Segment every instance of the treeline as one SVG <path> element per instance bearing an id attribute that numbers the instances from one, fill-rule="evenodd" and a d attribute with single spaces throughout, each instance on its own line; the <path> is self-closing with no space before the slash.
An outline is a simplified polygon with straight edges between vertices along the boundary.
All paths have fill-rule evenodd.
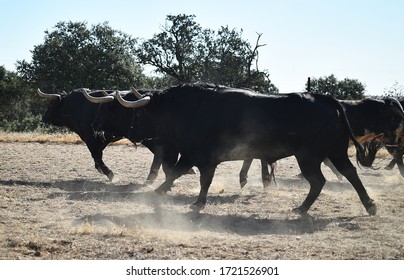
<path id="1" fill-rule="evenodd" d="M 257 34 L 256 44 L 251 44 L 242 37 L 243 30 L 232 29 L 227 26 L 216 30 L 202 28 L 195 20 L 195 15 L 167 15 L 165 26 L 150 39 L 135 38 L 109 26 L 107 22 L 88 27 L 86 22 L 58 22 L 51 31 L 45 30 L 44 43 L 33 47 L 31 61 L 16 61 L 17 72 L 10 72 L 0 65 L 0 130 L 12 131 L 53 130 L 57 128 L 43 126 L 41 122 L 41 115 L 46 109 L 47 102 L 37 97 L 36 88 L 48 93 L 68 92 L 76 88 L 86 87 L 92 89 L 127 89 L 134 85 L 139 88 L 162 88 L 180 83 L 201 81 L 235 87 L 249 88 L 264 93 L 278 93 L 278 88 L 270 81 L 269 69 L 258 69 L 258 53 L 265 44 L 260 44 L 261 34 Z M 311 79 L 311 91 L 329 94 L 341 99 L 355 99 L 363 97 L 365 88 L 359 81 L 348 79 L 339 81 L 332 75 L 331 76 Z M 148 70 L 153 69 L 152 75 Z"/>

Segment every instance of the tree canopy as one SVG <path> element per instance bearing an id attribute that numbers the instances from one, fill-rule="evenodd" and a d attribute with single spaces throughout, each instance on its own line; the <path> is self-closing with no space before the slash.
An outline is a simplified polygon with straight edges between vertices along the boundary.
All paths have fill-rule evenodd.
<path id="1" fill-rule="evenodd" d="M 0 66 L 0 129 L 8 131 L 21 131 L 32 130 L 38 127 L 40 120 L 40 114 L 42 111 L 41 101 L 33 94 L 33 90 L 17 73 L 6 70 L 3 66 Z"/>
<path id="2" fill-rule="evenodd" d="M 33 47 L 31 61 L 17 61 L 17 73 L 8 71 L 0 66 L 0 129 L 23 131 L 33 129 L 40 126 L 40 116 L 46 104 L 34 94 L 39 86 L 43 91 L 54 93 L 84 87 L 95 89 L 126 89 L 133 85 L 137 87 L 162 88 L 184 82 L 205 82 L 240 88 L 249 88 L 264 93 L 277 93 L 279 89 L 269 80 L 269 70 L 259 68 L 259 51 L 266 45 L 260 43 L 262 34 L 257 34 L 256 42 L 252 44 L 243 38 L 243 30 L 237 30 L 223 25 L 217 31 L 204 28 L 197 23 L 194 15 L 167 15 L 164 25 L 158 33 L 147 39 L 136 39 L 120 31 L 115 30 L 106 22 L 88 27 L 87 22 L 59 22 L 50 30 L 45 31 L 44 42 Z M 349 79 L 339 80 L 333 75 L 311 79 L 311 91 L 331 95 L 339 99 L 359 99 L 364 97 L 365 86 L 357 80 Z M 145 66 L 151 66 L 157 75 L 144 75 Z M 402 89 L 397 86 L 388 90 L 388 94 L 395 94 Z"/>
<path id="3" fill-rule="evenodd" d="M 310 91 L 314 93 L 318 93 L 332 96 L 338 99 L 350 99 L 352 100 L 365 98 L 364 97 L 365 86 L 356 79 L 352 79 L 346 78 L 342 80 L 338 80 L 332 73 L 331 75 L 318 78 L 310 78 Z M 308 84 L 306 82 L 306 88 L 308 88 Z"/>
<path id="4" fill-rule="evenodd" d="M 242 32 L 228 27 L 222 27 L 216 32 L 209 29 L 204 29 L 194 20 L 195 15 L 168 15 L 166 21 L 160 33 L 154 35 L 151 39 L 143 40 L 138 46 L 136 52 L 139 63 L 153 66 L 158 73 L 169 76 L 177 83 L 202 81 L 236 87 L 247 87 L 263 92 L 277 92 L 276 87 L 271 83 L 267 69 L 263 71 L 258 69 L 258 49 L 263 46 L 259 44 L 260 34 L 253 49 L 248 41 L 242 40 Z"/>
<path id="5" fill-rule="evenodd" d="M 92 88 L 127 88 L 134 84 L 141 84 L 140 80 L 144 78 L 140 66 L 135 63 L 134 54 L 135 40 L 122 32 L 114 30 L 106 23 L 98 24 L 88 28 L 85 22 L 70 22 L 58 22 L 53 31 L 45 31 L 44 43 L 33 47 L 31 62 L 24 61 L 17 61 L 17 70 L 22 77 L 45 90 L 53 92 L 69 91 L 75 88 L 85 87 Z"/>

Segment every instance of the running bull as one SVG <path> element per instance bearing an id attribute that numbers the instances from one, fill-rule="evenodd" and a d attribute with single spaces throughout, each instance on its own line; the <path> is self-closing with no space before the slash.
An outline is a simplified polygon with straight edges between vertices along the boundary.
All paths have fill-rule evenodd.
<path id="1" fill-rule="evenodd" d="M 96 134 L 101 135 L 111 135 L 124 137 L 136 143 L 135 139 L 130 139 L 128 135 L 134 112 L 134 110 L 123 107 L 119 103 L 114 97 L 117 93 L 124 99 L 130 101 L 138 100 L 141 96 L 135 94 L 158 93 L 160 90 L 140 90 L 138 91 L 134 89 L 134 91 L 118 91 L 110 93 L 104 92 L 104 96 L 98 96 L 96 92 L 82 91 L 83 96 L 90 102 L 94 104 L 99 104 L 98 114 L 92 124 L 93 127 Z M 177 161 L 179 154 L 174 145 L 169 142 L 159 138 L 142 140 L 142 144 L 148 148 L 154 155 L 151 169 L 147 178 L 147 181 L 153 181 L 157 177 L 160 166 L 162 166 L 164 173 L 168 174 Z M 189 173 L 192 173 L 192 168 Z"/>
<path id="2" fill-rule="evenodd" d="M 400 141 L 397 145 L 387 145 L 386 148 L 388 151 L 393 157 L 392 161 L 384 168 L 389 170 L 393 168 L 396 163 L 397 163 L 400 172 L 403 177 L 404 175 L 404 166 L 403 162 L 404 148 L 404 128 L 401 132 L 401 137 L 399 137 Z M 401 108 L 404 108 L 404 99 L 399 99 L 399 102 L 401 106 Z"/>
<path id="3" fill-rule="evenodd" d="M 83 95 L 83 91 L 89 92 L 89 89 L 76 89 L 69 93 L 51 94 L 45 93 L 38 89 L 37 91 L 39 96 L 50 101 L 47 110 L 43 116 L 43 122 L 57 126 L 66 127 L 79 135 L 79 136 L 85 143 L 90 152 L 95 164 L 95 167 L 100 173 L 105 175 L 112 181 L 114 177 L 113 171 L 109 169 L 103 161 L 103 151 L 109 143 L 117 141 L 123 138 L 127 133 L 127 128 L 124 134 L 106 132 L 102 134 L 96 133 L 93 127 L 93 123 L 96 119 L 98 115 L 100 107 L 99 102 L 95 104 L 88 102 Z M 152 140 L 143 142 L 155 155 L 148 178 L 151 182 L 157 175 L 161 162 L 160 146 L 156 141 Z M 93 97 L 102 97 L 106 94 L 111 94 L 115 91 L 99 91 L 90 92 Z M 175 162 L 170 165 L 174 165 Z"/>
<path id="4" fill-rule="evenodd" d="M 402 157 L 404 149 L 404 112 L 402 106 L 399 101 L 393 98 L 375 99 L 368 98 L 361 100 L 339 100 L 344 108 L 353 132 L 358 141 L 364 145 L 370 144 L 370 148 L 375 149 L 374 154 L 381 146 L 385 146 L 388 151 L 393 155 L 393 159 L 390 164 L 391 168 L 397 163 L 401 174 L 404 176 L 404 169 Z M 248 170 L 252 161 L 244 161 L 242 172 L 244 181 L 240 178 L 241 186 L 245 186 Z M 327 159 L 323 162 L 337 175 L 340 180 L 343 176 L 337 171 L 330 161 Z M 261 159 L 262 165 L 262 170 L 266 169 L 268 175 L 267 161 Z M 264 181 L 264 188 L 270 183 L 270 180 Z M 269 180 L 273 175 L 273 168 L 271 165 L 271 176 L 268 176 Z"/>
<path id="5" fill-rule="evenodd" d="M 358 161 L 365 166 L 371 166 L 375 155 L 369 155 L 353 134 L 344 111 L 339 102 L 329 96 L 310 94 L 289 94 L 273 96 L 258 94 L 251 91 L 203 84 L 185 84 L 169 88 L 160 93 L 147 95 L 136 101 L 126 101 L 118 95 L 115 96 L 124 107 L 138 108 L 135 112 L 130 133 L 139 141 L 156 137 L 166 139 L 178 148 L 181 156 L 164 183 L 156 189 L 156 193 L 165 193 L 171 189 L 173 182 L 193 166 L 199 168 L 201 189 L 198 198 L 191 206 L 192 210 L 199 211 L 206 205 L 208 191 L 218 164 L 224 161 L 240 160 L 258 158 L 272 162 L 290 156 L 295 156 L 303 174 L 310 184 L 310 190 L 306 198 L 300 206 L 293 210 L 298 213 L 306 214 L 319 195 L 325 183 L 325 179 L 319 167 L 327 156 L 338 170 L 352 184 L 369 215 L 376 215 L 376 204 L 369 196 L 348 156 L 347 151 L 350 138 L 356 147 Z"/>
<path id="6" fill-rule="evenodd" d="M 393 161 L 397 163 L 401 175 L 404 176 L 404 168 L 401 151 L 404 149 L 404 112 L 402 106 L 399 101 L 393 98 L 386 98 L 379 100 L 377 99 L 367 98 L 362 100 L 340 100 L 340 101 L 344 108 L 354 134 L 360 143 L 365 143 L 369 141 L 379 141 L 379 146 L 385 146 L 393 156 Z M 326 161 L 324 162 L 339 176 L 338 172 Z"/>

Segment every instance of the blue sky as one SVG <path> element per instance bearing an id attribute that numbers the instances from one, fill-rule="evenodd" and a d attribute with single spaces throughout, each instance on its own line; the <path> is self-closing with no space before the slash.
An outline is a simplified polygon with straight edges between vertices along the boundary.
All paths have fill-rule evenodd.
<path id="1" fill-rule="evenodd" d="M 243 38 L 254 45 L 257 38 L 257 33 L 263 33 L 260 43 L 267 46 L 260 48 L 258 67 L 262 70 L 268 69 L 272 82 L 283 92 L 302 91 L 308 76 L 316 78 L 333 74 L 339 79 L 357 79 L 365 85 L 368 95 L 381 94 L 396 83 L 404 86 L 404 0 L 374 0 L 370 1 L 354 0 L 314 0 L 310 1 L 284 0 L 243 1 L 239 0 L 185 0 L 116 0 L 112 1 L 76 0 L 63 1 L 53 0 L 24 1 L 20 0 L 0 0 L 2 15 L 0 19 L 0 64 L 14 72 L 16 60 L 31 60 L 31 51 L 35 46 L 44 42 L 44 30 L 52 30 L 58 21 L 84 21 L 91 25 L 107 21 L 111 27 L 137 38 L 147 39 L 160 32 L 160 28 L 164 23 L 167 15 L 192 14 L 196 16 L 195 21 L 203 27 L 217 30 L 222 26 L 239 29 L 243 29 Z"/>

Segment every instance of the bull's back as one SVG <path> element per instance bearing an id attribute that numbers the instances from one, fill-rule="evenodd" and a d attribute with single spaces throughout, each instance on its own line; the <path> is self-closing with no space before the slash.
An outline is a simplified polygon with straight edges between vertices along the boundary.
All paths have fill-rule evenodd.
<path id="1" fill-rule="evenodd" d="M 336 110 L 332 108 L 332 102 L 328 103 L 318 100 L 314 96 L 298 94 L 289 94 L 272 96 L 252 94 L 237 91 L 224 93 L 210 92 L 204 92 L 200 94 L 184 95 L 182 104 L 189 107 L 184 109 L 181 104 L 177 104 L 176 109 L 173 113 L 186 131 L 182 131 L 177 137 L 181 141 L 180 148 L 184 148 L 191 152 L 198 151 L 199 156 L 217 157 L 223 160 L 242 159 L 248 157 L 260 158 L 264 156 L 275 159 L 295 154 L 298 150 L 313 144 L 318 136 L 326 134 L 329 136 L 336 127 Z"/>

